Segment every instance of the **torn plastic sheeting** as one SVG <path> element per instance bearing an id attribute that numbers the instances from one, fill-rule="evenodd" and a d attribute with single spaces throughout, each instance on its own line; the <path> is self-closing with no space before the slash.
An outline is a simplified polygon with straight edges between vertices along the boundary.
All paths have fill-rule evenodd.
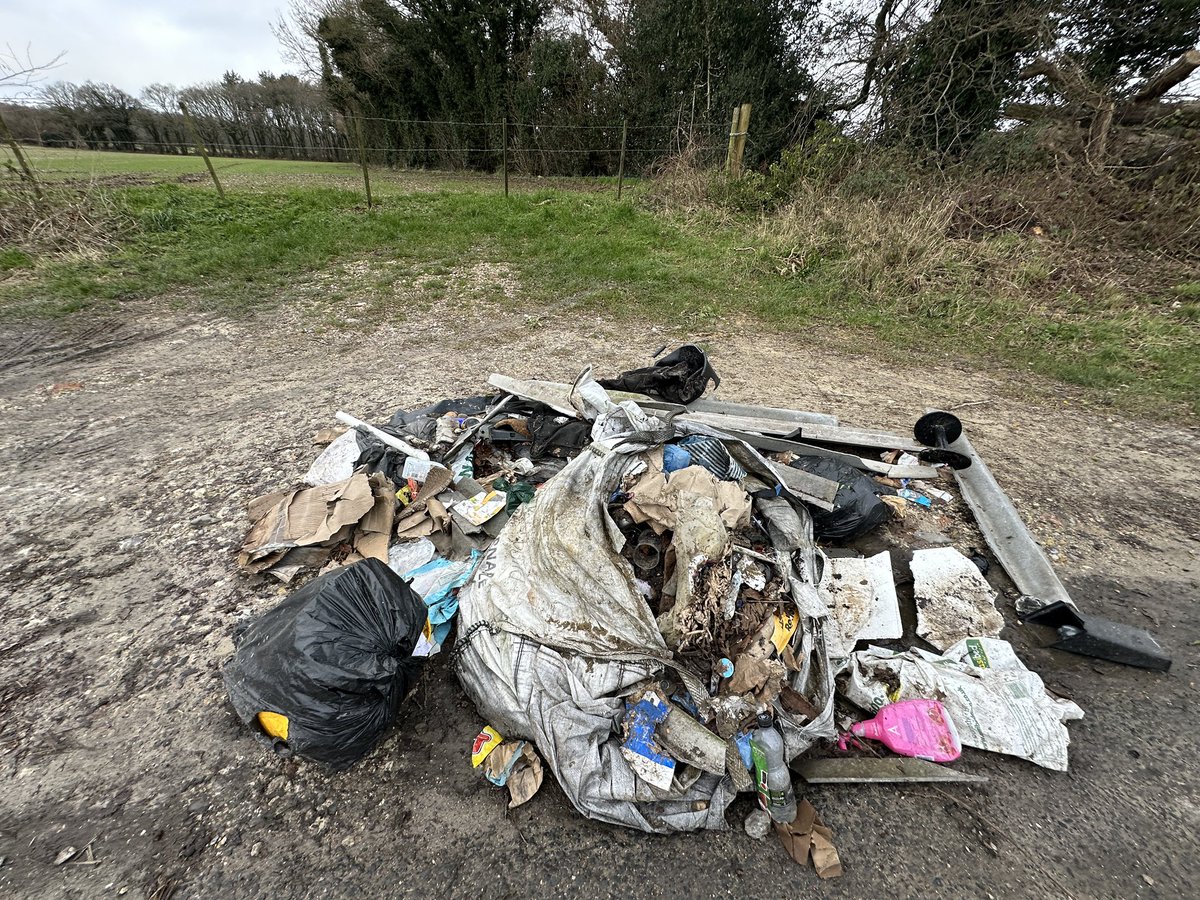
<path id="1" fill-rule="evenodd" d="M 428 620 L 432 628 L 432 642 L 440 646 L 446 639 L 451 629 L 452 621 L 458 609 L 458 601 L 454 594 L 469 578 L 479 558 L 479 552 L 473 551 L 469 560 L 457 562 L 438 557 L 416 569 L 405 573 L 404 578 L 423 600 L 428 610 Z"/>
<path id="2" fill-rule="evenodd" d="M 353 429 L 348 429 L 330 443 L 313 462 L 303 480 L 306 485 L 317 486 L 348 480 L 352 475 L 361 453 L 357 432 Z"/>
<path id="3" fill-rule="evenodd" d="M 431 561 L 436 554 L 436 549 L 432 541 L 423 537 L 415 540 L 394 543 L 388 550 L 388 564 L 390 568 L 402 577 Z"/>
<path id="4" fill-rule="evenodd" d="M 623 407 L 612 407 L 597 425 L 615 435 L 590 446 L 540 489 L 533 502 L 522 507 L 483 556 L 474 577 L 460 590 L 459 642 L 454 653 L 461 682 L 483 716 L 505 734 L 533 740 L 576 809 L 592 818 L 654 832 L 725 828 L 724 811 L 736 793 L 730 776 L 705 773 L 687 788 L 661 792 L 636 775 L 619 751 L 625 696 L 672 663 L 650 607 L 637 590 L 633 568 L 619 553 L 626 540 L 607 512 L 608 497 L 651 445 L 645 438 L 671 432 L 646 427 Z M 791 647 L 803 670 L 792 677 L 792 687 L 808 693 L 822 709 L 816 721 L 800 723 L 778 716 L 790 759 L 820 739 L 832 737 L 832 678 L 818 621 L 805 616 Z M 815 593 L 816 551 L 807 512 L 797 499 L 776 498 L 792 515 L 776 510 L 777 549 L 790 582 L 812 593 L 802 609 L 826 615 Z M 729 441 L 730 453 L 753 475 L 773 482 L 765 459 L 738 442 Z M 709 700 L 695 675 L 678 671 L 699 703 Z M 680 433 L 709 433 L 686 425 Z M 796 558 L 806 573 L 797 572 Z"/>
<path id="5" fill-rule="evenodd" d="M 892 701 L 935 697 L 945 705 L 964 745 L 1023 758 L 1054 771 L 1067 771 L 1069 734 L 1064 722 L 1082 718 L 1083 712 L 1073 701 L 1049 696 L 1040 677 L 1026 668 L 1006 641 L 984 637 L 961 640 L 940 656 L 915 648 L 901 653 L 874 647 L 853 654 L 848 673 L 839 680 L 839 690 L 851 702 L 874 713 Z"/>

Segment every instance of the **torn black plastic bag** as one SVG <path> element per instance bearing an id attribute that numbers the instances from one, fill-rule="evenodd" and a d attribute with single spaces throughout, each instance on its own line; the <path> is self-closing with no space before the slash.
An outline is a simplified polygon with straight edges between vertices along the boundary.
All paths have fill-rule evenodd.
<path id="1" fill-rule="evenodd" d="M 641 393 L 674 403 L 689 404 L 702 397 L 710 382 L 717 388 L 720 384 L 720 379 L 708 359 L 704 351 L 694 344 L 686 344 L 669 354 L 655 361 L 652 366 L 626 371 L 613 378 L 599 379 L 597 383 L 606 388 Z"/>
<path id="2" fill-rule="evenodd" d="M 275 713 L 288 718 L 286 745 L 292 752 L 325 763 L 336 770 L 344 769 L 368 753 L 383 736 L 419 674 L 423 659 L 411 655 L 426 622 L 427 610 L 421 598 L 381 560 L 367 559 L 320 576 L 297 590 L 249 626 L 232 660 L 225 667 L 224 680 L 237 715 L 248 724 L 256 723 L 259 712 Z"/>
<path id="3" fill-rule="evenodd" d="M 822 457 L 799 456 L 789 464 L 793 467 L 827 479 L 837 481 L 839 485 L 832 511 L 812 510 L 814 532 L 818 538 L 834 540 L 851 539 L 867 532 L 888 520 L 891 514 L 887 504 L 879 499 L 880 495 L 892 495 L 896 493 L 893 489 L 877 482 L 846 463 Z"/>

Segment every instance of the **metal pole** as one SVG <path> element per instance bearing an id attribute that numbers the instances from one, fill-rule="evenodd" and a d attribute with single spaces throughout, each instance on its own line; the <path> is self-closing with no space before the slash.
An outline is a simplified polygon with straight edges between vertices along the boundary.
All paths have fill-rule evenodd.
<path id="1" fill-rule="evenodd" d="M 627 134 L 627 120 L 623 118 L 622 125 L 622 132 L 618 171 L 617 200 L 621 199 L 623 184 L 623 176 L 626 152 Z"/>
<path id="2" fill-rule="evenodd" d="M 509 195 L 508 160 L 508 118 L 506 115 L 503 120 L 502 131 L 502 142 L 503 146 L 502 159 L 502 163 L 504 186 L 504 194 L 507 199 Z"/>
<path id="3" fill-rule="evenodd" d="M 200 137 L 197 129 L 184 102 L 180 101 L 179 106 L 187 128 L 192 137 L 194 144 L 201 155 L 206 165 L 220 197 L 224 200 L 225 194 L 214 167 L 210 159 L 205 146 Z"/>

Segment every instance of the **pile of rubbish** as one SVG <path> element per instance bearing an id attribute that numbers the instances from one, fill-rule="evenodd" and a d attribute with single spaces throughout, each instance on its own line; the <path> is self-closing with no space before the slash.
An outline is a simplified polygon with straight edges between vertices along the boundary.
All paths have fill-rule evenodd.
<path id="1" fill-rule="evenodd" d="M 1059 772 L 1067 770 L 1068 722 L 1084 714 L 1075 703 L 1050 693 L 999 635 L 1006 624 L 987 574 L 996 562 L 1016 584 L 1020 616 L 1058 629 L 1059 647 L 1158 669 L 1170 664 L 1147 633 L 1081 615 L 951 414 L 934 410 L 918 418 L 913 438 L 843 426 L 830 415 L 702 400 L 719 378 L 701 349 L 689 344 L 645 367 L 597 382 L 588 368 L 571 384 L 490 376 L 492 392 L 398 413 L 378 428 L 339 411 L 343 425 L 297 486 L 253 500 L 239 562 L 244 571 L 289 582 L 319 573 L 249 627 L 224 674 L 235 710 L 277 753 L 304 755 L 342 769 L 364 756 L 383 736 L 426 660 L 454 638 L 448 661 L 486 724 L 472 746 L 472 764 L 519 805 L 535 795 L 547 767 L 577 810 L 589 817 L 653 832 L 727 828 L 725 812 L 739 792 L 757 791 L 759 803 L 745 830 L 761 838 L 773 827 L 791 856 L 828 878 L 842 871 L 831 831 L 794 788 L 793 770 L 809 783 L 985 780 L 947 766 L 967 747 L 1013 755 Z"/>

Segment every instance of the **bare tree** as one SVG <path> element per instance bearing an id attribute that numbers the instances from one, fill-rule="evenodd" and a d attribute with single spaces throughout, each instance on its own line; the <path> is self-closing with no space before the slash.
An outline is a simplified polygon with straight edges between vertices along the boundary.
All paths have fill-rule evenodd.
<path id="1" fill-rule="evenodd" d="M 48 61 L 38 62 L 34 61 L 30 45 L 26 45 L 23 53 L 14 49 L 11 44 L 6 44 L 0 51 L 0 94 L 5 95 L 4 99 L 12 101 L 29 100 L 38 93 L 38 86 L 45 77 L 47 72 L 61 65 L 65 53 L 61 52 Z"/>

